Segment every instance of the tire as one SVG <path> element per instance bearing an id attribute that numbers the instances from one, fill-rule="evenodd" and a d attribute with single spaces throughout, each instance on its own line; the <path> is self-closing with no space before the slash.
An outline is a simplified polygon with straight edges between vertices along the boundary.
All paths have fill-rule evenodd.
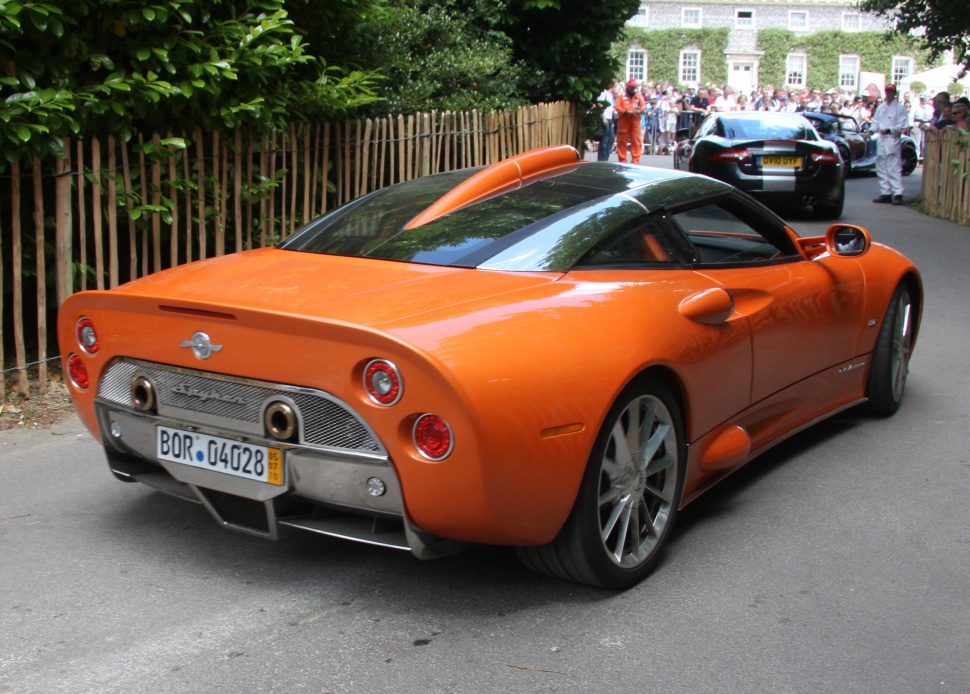
<path id="1" fill-rule="evenodd" d="M 547 545 L 516 548 L 519 557 L 531 570 L 564 579 L 604 588 L 625 588 L 642 580 L 656 563 L 673 527 L 683 488 L 686 460 L 682 418 L 676 399 L 662 383 L 651 379 L 637 379 L 622 392 L 608 414 L 592 450 L 574 508 L 557 538 Z"/>
<path id="2" fill-rule="evenodd" d="M 916 308 L 909 288 L 904 284 L 899 284 L 887 309 L 877 340 L 867 381 L 866 390 L 869 410 L 876 414 L 887 415 L 895 413 L 899 407 L 903 396 L 913 341 L 913 313 Z"/>
<path id="3" fill-rule="evenodd" d="M 844 206 L 845 194 L 844 182 L 839 192 L 839 196 L 835 202 L 830 204 L 819 202 L 813 206 L 813 214 L 817 219 L 826 220 L 833 220 L 839 218 L 842 214 Z"/>
<path id="4" fill-rule="evenodd" d="M 903 176 L 910 176 L 916 168 L 918 163 L 918 155 L 915 146 L 906 146 L 904 145 L 901 153 L 902 167 L 901 171 Z"/>

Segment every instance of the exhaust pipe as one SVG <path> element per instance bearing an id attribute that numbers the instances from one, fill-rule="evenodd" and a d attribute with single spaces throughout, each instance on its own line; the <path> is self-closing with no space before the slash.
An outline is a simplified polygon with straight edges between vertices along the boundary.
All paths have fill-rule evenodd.
<path id="1" fill-rule="evenodd" d="M 156 402 L 156 394 L 154 385 L 148 378 L 142 375 L 137 375 L 132 378 L 130 389 L 130 395 L 132 407 L 139 412 L 146 413 L 150 413 L 155 410 Z"/>
<path id="2" fill-rule="evenodd" d="M 803 204 L 808 205 L 813 205 L 817 204 L 818 200 L 817 201 L 817 196 L 811 195 L 803 195 L 802 200 Z"/>
<path id="3" fill-rule="evenodd" d="M 293 438 L 297 430 L 297 417 L 293 408 L 285 402 L 278 401 L 269 405 L 264 412 L 264 424 L 269 435 L 280 441 L 287 441 Z"/>

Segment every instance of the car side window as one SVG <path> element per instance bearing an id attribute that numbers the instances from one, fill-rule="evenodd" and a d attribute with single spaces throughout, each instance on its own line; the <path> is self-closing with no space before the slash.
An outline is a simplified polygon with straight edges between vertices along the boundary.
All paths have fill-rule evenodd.
<path id="1" fill-rule="evenodd" d="M 583 255 L 576 267 L 607 266 L 653 265 L 660 264 L 691 265 L 697 261 L 694 250 L 681 232 L 673 223 L 666 212 L 660 211 L 633 219 L 599 242 Z"/>
<path id="2" fill-rule="evenodd" d="M 716 129 L 717 121 L 716 117 L 709 117 L 700 126 L 695 134 L 695 139 L 700 139 L 713 133 Z"/>
<path id="3" fill-rule="evenodd" d="M 760 263 L 801 258 L 786 234 L 769 220 L 759 217 L 734 201 L 728 200 L 717 203 L 712 203 L 678 212 L 672 217 L 693 245 L 698 265 L 718 265 Z"/>

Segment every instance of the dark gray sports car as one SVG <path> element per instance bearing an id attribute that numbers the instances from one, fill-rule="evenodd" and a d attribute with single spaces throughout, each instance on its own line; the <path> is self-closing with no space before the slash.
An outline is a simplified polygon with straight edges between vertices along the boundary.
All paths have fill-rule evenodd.
<path id="1" fill-rule="evenodd" d="M 864 171 L 875 171 L 875 165 L 878 134 L 869 133 L 867 124 L 861 126 L 853 116 L 809 112 L 802 114 L 811 121 L 822 138 L 833 143 L 837 146 L 846 166 L 847 174 Z M 915 140 L 904 134 L 901 139 L 902 175 L 909 176 L 915 169 L 918 162 L 918 152 Z"/>
<path id="2" fill-rule="evenodd" d="M 820 137 L 811 123 L 800 114 L 757 112 L 722 112 L 709 115 L 690 138 L 679 142 L 674 152 L 674 167 L 702 174 L 727 182 L 774 207 L 811 206 L 816 216 L 826 219 L 839 217 L 843 210 L 845 166 L 836 146 Z"/>

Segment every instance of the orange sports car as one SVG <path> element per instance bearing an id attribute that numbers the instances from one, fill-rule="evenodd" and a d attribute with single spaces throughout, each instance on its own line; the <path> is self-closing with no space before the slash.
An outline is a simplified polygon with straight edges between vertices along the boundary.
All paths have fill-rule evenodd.
<path id="1" fill-rule="evenodd" d="M 919 324 L 923 288 L 915 265 L 856 226 L 834 224 L 824 237 L 799 237 L 782 219 L 731 186 L 703 176 L 622 164 L 581 162 L 574 148 L 562 146 L 528 152 L 490 167 L 444 173 L 392 186 L 360 198 L 309 224 L 278 246 L 205 260 L 146 277 L 113 290 L 81 292 L 66 300 L 59 314 L 59 339 L 74 402 L 84 423 L 102 444 L 113 474 L 201 504 L 224 526 L 271 539 L 291 527 L 436 557 L 478 543 L 510 545 L 533 570 L 592 585 L 621 588 L 641 580 L 656 562 L 680 508 L 765 449 L 816 422 L 860 403 L 887 415 L 899 407 Z"/>

